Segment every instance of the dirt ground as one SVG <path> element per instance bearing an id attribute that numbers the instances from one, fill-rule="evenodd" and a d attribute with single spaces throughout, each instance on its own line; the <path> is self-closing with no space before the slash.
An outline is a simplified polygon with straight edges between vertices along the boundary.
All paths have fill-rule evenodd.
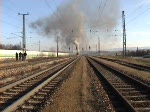
<path id="1" fill-rule="evenodd" d="M 86 69 L 85 65 L 83 69 L 83 64 L 85 64 L 82 58 L 82 62 L 80 59 L 78 62 L 74 69 L 75 69 L 73 73 L 72 74 L 72 75 L 63 85 L 57 93 L 53 98 L 54 98 L 52 105 L 51 105 L 44 110 L 43 112 L 45 111 L 46 112 L 81 112 L 83 111 L 83 107 L 84 106 L 81 106 L 86 104 L 81 102 L 83 102 L 82 95 L 86 93 L 86 88 L 83 83 L 84 82 L 89 80 L 86 74 Z M 88 96 L 83 96 L 86 97 Z M 84 76 L 84 80 L 83 78 Z M 88 86 L 87 84 L 86 86 Z"/>
<path id="2" fill-rule="evenodd" d="M 73 71 L 75 71 L 70 75 L 72 76 L 68 79 L 66 81 L 60 88 L 53 97 L 53 102 L 42 111 L 45 112 L 104 112 L 104 110 L 102 111 L 98 110 L 102 108 L 104 108 L 103 109 L 108 107 L 109 109 L 110 110 L 108 103 L 107 104 L 106 106 L 105 101 L 98 99 L 96 95 L 93 94 L 97 87 L 94 85 L 93 81 L 89 75 L 89 67 L 87 66 L 85 57 L 81 57 L 76 64 Z M 99 89 L 97 93 L 101 95 L 100 91 L 102 91 Z M 108 101 L 108 98 L 105 99 Z M 100 86 L 100 84 L 97 85 Z M 105 93 L 103 92 L 102 92 L 103 94 Z M 112 112 L 112 109 L 111 111 Z"/>

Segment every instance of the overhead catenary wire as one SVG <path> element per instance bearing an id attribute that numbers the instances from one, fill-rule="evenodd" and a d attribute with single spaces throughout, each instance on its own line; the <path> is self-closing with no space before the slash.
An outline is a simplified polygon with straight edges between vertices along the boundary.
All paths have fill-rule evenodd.
<path id="1" fill-rule="evenodd" d="M 2 4 L 2 6 L 6 7 L 7 9 L 11 9 L 9 11 L 16 13 L 18 16 L 18 12 L 20 12 L 20 10 L 24 12 L 29 12 L 23 8 L 18 6 L 11 0 L 7 0 L 7 2 L 8 2 L 15 8 L 11 8 L 6 6 Z M 25 17 L 26 23 L 26 24 L 30 25 L 29 20 L 26 18 Z M 33 17 L 32 18 L 36 17 L 31 15 L 29 15 Z M 14 10 L 15 9 L 17 10 Z M 7 15 L 8 15 L 8 14 L 7 13 Z M 11 17 L 12 17 L 12 16 L 11 15 Z M 21 21 L 21 20 L 20 19 L 20 21 Z"/>
<path id="2" fill-rule="evenodd" d="M 9 25 L 17 28 L 20 29 L 22 27 L 19 27 L 10 23 L 6 22 L 2 20 L 0 20 L 2 22 Z"/>
<path id="3" fill-rule="evenodd" d="M 147 2 L 146 0 L 144 3 L 137 8 L 130 14 L 125 17 L 128 18 L 135 12 L 144 6 Z M 121 16 L 119 17 L 118 17 L 110 21 L 104 23 L 98 24 L 97 25 L 97 26 L 101 25 L 105 25 L 115 21 L 122 18 Z M 149 10 L 150 8 L 147 9 L 141 13 L 137 15 L 134 19 L 131 20 L 127 23 L 125 24 L 128 24 L 136 19 L 141 15 Z M 102 10 L 103 13 L 103 11 L 106 5 L 107 1 L 108 0 L 106 0 Z M 90 27 L 90 28 L 94 28 L 95 26 L 94 27 Z M 120 24 L 121 24 L 121 23 L 120 22 Z M 101 13 L 101 14 L 102 14 L 102 13 Z"/>
<path id="4" fill-rule="evenodd" d="M 149 1 L 147 0 L 142 4 L 129 14 L 127 15 L 126 19 L 133 15 L 136 11 L 140 9 L 144 6 L 145 6 L 145 4 Z"/>
<path id="5" fill-rule="evenodd" d="M 21 22 L 21 20 L 16 17 L 12 16 L 10 17 Z M 7 13 L 2 12 L 4 13 L 3 14 L 7 15 L 9 17 L 11 16 Z"/>
<path id="6" fill-rule="evenodd" d="M 100 13 L 99 12 L 101 8 L 102 2 L 102 0 L 100 0 L 100 3 L 99 3 L 97 12 L 95 21 L 96 21 L 94 25 L 95 27 L 97 20 L 98 22 L 98 17 Z"/>
<path id="7" fill-rule="evenodd" d="M 53 2 L 55 6 L 63 18 L 64 15 L 62 14 L 60 9 L 58 8 L 56 3 L 55 0 L 53 0 Z"/>
<path id="8" fill-rule="evenodd" d="M 127 22 L 126 25 L 135 20 L 140 16 L 146 12 L 150 10 L 150 8 L 147 9 L 143 11 L 143 12 L 139 14 L 134 18 Z M 121 19 L 123 17 L 119 17 L 117 18 L 112 20 L 112 21 L 100 24 L 98 25 L 104 25 L 112 22 L 118 19 Z M 127 15 L 129 16 L 126 16 L 127 19 L 130 15 Z M 120 24 L 121 24 L 121 23 L 120 22 Z M 119 25 L 119 24 L 118 23 L 118 25 Z"/>
<path id="9" fill-rule="evenodd" d="M 9 11 L 13 12 L 17 14 L 18 14 L 18 12 L 20 9 L 20 8 L 16 8 L 19 7 L 15 5 L 11 0 L 6 0 L 15 8 L 11 8 L 6 6 L 2 4 L 2 6 L 8 9 L 9 9 Z M 24 11 L 26 10 L 23 10 L 21 7 L 21 11 L 22 10 Z M 27 18 L 26 20 L 28 21 Z M 15 11 L 15 9 L 16 9 L 16 10 Z M 8 15 L 8 14 L 7 13 L 7 15 Z M 11 15 L 11 17 L 12 17 L 12 16 Z"/>
<path id="10" fill-rule="evenodd" d="M 14 9 L 7 6 L 3 4 L 2 3 L 2 7 L 4 7 L 10 11 L 12 12 L 16 12 L 16 10 L 14 10 Z"/>
<path id="11" fill-rule="evenodd" d="M 135 12 L 144 6 L 147 2 L 146 0 L 144 3 L 137 8 L 130 14 L 125 17 L 128 18 Z M 121 16 L 119 17 L 105 23 L 97 24 L 97 26 L 102 25 L 108 24 L 117 20 L 117 19 L 121 19 L 122 17 Z M 137 15 L 134 19 L 131 20 L 127 23 L 125 24 L 127 24 L 133 21 L 139 17 L 141 15 L 149 10 L 150 8 L 147 9 L 141 13 Z M 103 8 L 102 11 L 102 13 L 106 5 L 107 1 L 108 0 L 106 0 Z M 121 23 L 120 22 L 120 24 L 121 24 Z M 91 26 L 91 28 L 92 28 L 92 27 Z"/>
<path id="12" fill-rule="evenodd" d="M 146 12 L 150 10 L 150 8 L 147 9 L 143 11 L 143 12 L 139 14 L 134 18 L 126 23 L 126 25 L 137 19 L 137 18 Z"/>
<path id="13" fill-rule="evenodd" d="M 102 15 L 105 7 L 108 0 L 105 0 L 105 2 L 103 6 L 102 10 L 100 14 L 100 17 L 97 19 L 101 18 Z"/>
<path id="14" fill-rule="evenodd" d="M 97 17 L 97 22 L 101 17 L 102 15 L 107 2 L 107 0 L 105 0 L 105 2 L 100 13 L 100 15 L 101 16 Z M 100 2 L 99 11 L 100 9 L 101 4 Z"/>
<path id="15" fill-rule="evenodd" d="M 48 0 L 44 0 L 44 1 L 47 6 L 57 18 L 60 22 L 62 25 L 62 22 L 58 15 L 55 13 L 47 1 Z"/>
<path id="16" fill-rule="evenodd" d="M 59 20 L 65 19 L 64 15 L 61 11 L 59 7 L 57 5 L 55 0 L 53 0 L 53 4 L 54 4 L 57 10 L 58 11 L 62 18 Z M 64 25 L 62 21 L 60 21 L 62 22 L 60 23 Z M 59 15 L 59 17 L 60 17 L 60 16 Z"/>
<path id="17" fill-rule="evenodd" d="M 28 12 L 22 8 L 19 7 L 19 9 L 17 5 L 16 7 L 16 4 L 15 4 L 10 0 L 6 0 L 11 4 L 18 10 L 20 10 L 20 9 L 26 12 Z"/>
<path id="18" fill-rule="evenodd" d="M 113 20 L 106 22 L 98 24 L 96 24 L 98 25 L 96 26 L 109 24 L 117 20 L 118 19 L 122 18 L 120 17 L 116 17 L 118 18 L 114 18 Z M 105 0 L 105 2 L 102 9 L 101 13 L 103 13 L 103 11 L 106 5 L 107 1 L 108 0 Z M 87 28 L 80 28 L 83 29 L 91 29 L 95 27 L 89 27 Z M 100 8 L 100 4 L 98 8 L 99 10 Z M 76 29 L 78 28 L 73 28 L 73 30 Z M 55 3 L 54 1 L 55 5 L 57 4 Z M 57 15 L 56 13 L 57 17 L 59 16 Z M 52 9 L 52 11 L 53 11 L 53 10 Z M 101 16 L 100 15 L 100 17 L 101 17 Z M 127 17 L 128 17 L 128 16 L 127 15 Z M 132 21 L 133 21 L 133 20 L 132 19 Z M 9 23 L 8 22 L 8 24 L 9 24 Z M 14 26 L 15 26 L 15 25 L 14 24 Z M 55 29 L 55 28 L 54 27 L 54 29 Z M 68 27 L 68 29 L 69 29 L 69 28 Z"/>
<path id="19" fill-rule="evenodd" d="M 105 24 L 108 24 L 115 21 L 115 20 L 120 19 L 121 17 L 114 18 L 112 21 L 105 22 L 97 25 L 105 25 Z M 49 6 L 50 9 L 51 9 L 52 12 L 55 14 L 56 17 L 59 19 L 59 16 L 53 11 L 53 9 L 50 7 L 49 3 L 47 2 L 47 0 L 44 0 L 44 2 L 46 2 L 47 6 Z M 103 6 L 103 10 L 100 12 L 103 13 L 103 10 L 104 10 L 105 6 L 106 6 L 107 0 L 105 2 Z M 93 27 L 91 26 L 91 27 L 86 28 L 84 27 L 84 28 L 80 28 L 80 29 L 91 29 L 91 28 L 96 28 L 94 26 Z M 100 7 L 101 7 L 101 4 L 103 4 L 101 3 L 99 4 L 98 10 L 102 9 Z M 76 27 L 72 28 L 73 30 L 77 30 L 78 28 L 75 28 Z M 68 29 L 67 28 L 64 29 L 69 30 L 70 28 L 68 27 Z M 55 1 L 53 1 L 56 6 L 56 4 Z M 56 29 L 56 28 L 51 28 L 51 29 Z M 48 3 L 48 4 L 47 3 Z M 57 7 L 57 6 L 56 7 Z M 58 9 L 58 8 L 57 8 Z M 59 11 L 60 11 L 60 10 Z M 60 12 L 61 13 L 61 12 Z M 62 14 L 61 15 L 62 15 Z"/>

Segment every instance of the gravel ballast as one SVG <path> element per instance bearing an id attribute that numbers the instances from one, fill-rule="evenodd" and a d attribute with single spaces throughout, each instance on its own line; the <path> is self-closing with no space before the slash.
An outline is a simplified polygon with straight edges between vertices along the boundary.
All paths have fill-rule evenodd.
<path id="1" fill-rule="evenodd" d="M 46 106 L 46 108 L 42 111 L 45 112 L 102 112 L 104 111 L 111 112 L 109 111 L 113 112 L 113 110 L 109 100 L 103 89 L 101 85 L 98 81 L 95 74 L 90 74 L 93 72 L 89 72 L 90 67 L 87 64 L 85 57 L 81 57 L 77 62 L 74 68 L 70 78 L 66 80 L 53 97 L 52 101 L 53 102 Z M 101 96 L 101 98 L 99 98 L 99 100 L 97 95 Z M 90 76 L 91 75 L 93 76 Z"/>

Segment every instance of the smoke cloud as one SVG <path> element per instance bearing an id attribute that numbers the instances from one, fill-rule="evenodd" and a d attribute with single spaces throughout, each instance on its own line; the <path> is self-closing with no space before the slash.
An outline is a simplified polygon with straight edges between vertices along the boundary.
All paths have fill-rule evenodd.
<path id="1" fill-rule="evenodd" d="M 95 1 L 87 0 L 66 0 L 63 4 L 58 7 L 56 11 L 51 14 L 47 17 L 38 19 L 34 22 L 32 22 L 30 26 L 34 29 L 36 29 L 39 34 L 47 37 L 58 36 L 60 40 L 63 45 L 67 45 L 68 47 L 72 44 L 73 44 L 77 47 L 79 52 L 80 45 L 81 47 L 85 46 L 88 42 L 88 39 L 90 30 L 92 31 L 101 30 L 105 30 L 109 29 L 109 31 L 112 31 L 117 24 L 117 21 L 113 21 L 112 23 L 108 24 L 101 24 L 114 20 L 114 18 L 118 17 L 120 8 L 120 0 L 108 0 L 105 5 L 105 0 L 93 0 Z M 99 32 L 99 34 L 104 34 L 100 32 Z M 92 41 L 89 42 L 90 43 L 92 43 Z"/>

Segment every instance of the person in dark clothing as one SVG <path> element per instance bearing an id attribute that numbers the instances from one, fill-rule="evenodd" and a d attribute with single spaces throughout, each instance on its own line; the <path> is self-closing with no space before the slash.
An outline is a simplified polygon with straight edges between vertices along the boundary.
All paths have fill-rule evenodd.
<path id="1" fill-rule="evenodd" d="M 22 61 L 24 61 L 24 54 L 22 54 Z"/>
<path id="2" fill-rule="evenodd" d="M 27 54 L 25 50 L 24 57 L 24 62 L 26 59 Z"/>
<path id="3" fill-rule="evenodd" d="M 16 61 L 18 61 L 18 53 L 16 51 Z"/>
<path id="4" fill-rule="evenodd" d="M 22 53 L 20 51 L 19 55 L 19 59 L 21 62 Z"/>

